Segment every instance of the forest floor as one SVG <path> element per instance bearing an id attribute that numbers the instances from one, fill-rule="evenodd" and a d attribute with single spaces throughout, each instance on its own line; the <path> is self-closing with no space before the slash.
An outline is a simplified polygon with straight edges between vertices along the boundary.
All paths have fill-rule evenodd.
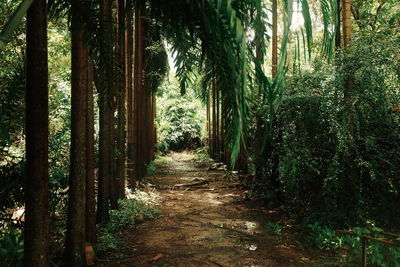
<path id="1" fill-rule="evenodd" d="M 195 154 L 185 152 L 168 155 L 172 159 L 158 164 L 156 174 L 148 177 L 148 181 L 156 187 L 160 195 L 161 217 L 157 219 L 140 224 L 133 231 L 127 230 L 124 234 L 128 256 L 110 264 L 110 266 L 222 266 L 226 267 L 231 266 L 320 266 L 320 253 L 305 250 L 290 231 L 285 231 L 286 227 L 276 229 L 275 234 L 268 231 L 265 226 L 270 222 L 278 221 L 283 224 L 274 212 L 260 206 L 254 201 L 246 200 L 244 191 L 237 182 L 230 181 L 226 177 L 226 173 L 223 169 L 219 169 L 211 162 L 198 160 Z"/>

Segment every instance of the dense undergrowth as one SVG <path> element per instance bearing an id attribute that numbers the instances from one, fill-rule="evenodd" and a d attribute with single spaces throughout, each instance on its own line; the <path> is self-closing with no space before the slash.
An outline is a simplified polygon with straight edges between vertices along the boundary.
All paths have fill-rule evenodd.
<path id="1" fill-rule="evenodd" d="M 170 77 L 170 79 L 163 84 L 158 92 L 158 114 L 157 118 L 158 130 L 158 150 L 163 153 L 170 151 L 180 151 L 188 149 L 193 150 L 200 147 L 204 144 L 203 142 L 205 119 L 204 107 L 200 101 L 196 97 L 193 91 L 189 91 L 184 95 L 181 94 L 178 82 L 175 77 Z"/>
<path id="2" fill-rule="evenodd" d="M 125 254 L 126 249 L 125 232 L 134 229 L 136 225 L 146 220 L 154 219 L 160 217 L 160 210 L 158 202 L 158 194 L 155 192 L 147 192 L 137 190 L 133 192 L 129 190 L 127 199 L 119 200 L 119 209 L 110 211 L 110 221 L 106 224 L 99 227 L 97 236 L 98 239 L 95 245 L 95 250 L 98 258 L 117 258 Z M 23 252 L 23 241 L 21 229 L 10 223 L 0 231 L 0 266 L 11 267 L 22 266 Z M 52 247 L 50 257 L 53 263 L 57 262 L 62 259 L 63 233 L 65 226 L 65 218 L 59 217 L 61 223 L 57 225 L 53 224 L 52 235 Z"/>
<path id="3" fill-rule="evenodd" d="M 334 229 L 359 229 L 363 227 L 381 227 L 388 231 L 399 232 L 398 209 L 396 204 L 400 199 L 400 138 L 400 114 L 397 110 L 400 100 L 400 61 L 396 55 L 400 48 L 400 36 L 389 31 L 372 34 L 356 38 L 350 51 L 345 54 L 338 52 L 336 62 L 328 64 L 315 60 L 310 69 L 295 73 L 289 77 L 282 103 L 277 114 L 272 134 L 273 142 L 272 152 L 266 153 L 261 164 L 256 161 L 257 146 L 251 150 L 251 175 L 257 175 L 256 169 L 263 170 L 261 179 L 255 179 L 251 186 L 254 195 L 264 200 L 267 205 L 275 207 L 280 206 L 301 225 L 310 241 L 309 246 L 324 250 L 349 249 L 350 256 L 342 265 L 353 266 L 360 260 L 360 246 L 359 237 L 337 237 Z M 397 248 L 381 245 L 375 242 L 370 242 L 368 248 L 368 263 L 372 266 L 395 266 L 399 264 L 400 255 Z M 353 80 L 353 112 L 355 120 L 355 137 L 349 136 L 349 109 L 344 95 L 346 81 L 350 76 Z M 257 138 L 254 123 L 251 138 Z"/>
<path id="4" fill-rule="evenodd" d="M 136 191 L 133 195 L 134 199 L 119 200 L 119 209 L 111 211 L 110 216 L 110 221 L 99 229 L 98 238 L 98 242 L 95 247 L 98 254 L 104 256 L 115 258 L 119 256 L 123 255 L 125 249 L 124 244 L 124 235 L 126 230 L 134 229 L 135 225 L 146 220 L 154 219 L 160 217 L 160 210 L 157 201 L 157 194 Z"/>

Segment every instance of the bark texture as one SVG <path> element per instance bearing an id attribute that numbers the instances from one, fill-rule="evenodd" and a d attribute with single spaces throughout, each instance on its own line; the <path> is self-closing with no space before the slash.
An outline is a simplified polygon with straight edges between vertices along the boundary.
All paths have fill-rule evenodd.
<path id="1" fill-rule="evenodd" d="M 86 100 L 87 90 L 87 74 L 88 52 L 84 46 L 83 41 L 83 22 L 81 16 L 73 11 L 71 22 L 71 27 L 72 35 L 71 42 L 72 42 L 71 55 L 71 143 L 69 189 L 68 214 L 66 239 L 65 244 L 64 258 L 66 266 L 82 266 L 84 262 L 84 258 L 83 254 L 84 250 L 86 218 L 85 219 L 86 201 L 86 186 L 87 174 L 86 170 L 87 166 L 86 153 L 86 110 L 87 104 Z M 73 6 L 72 8 L 78 8 Z"/>
<path id="2" fill-rule="evenodd" d="M 123 199 L 125 196 L 125 188 L 126 166 L 125 164 L 126 160 L 126 109 L 125 105 L 126 95 L 126 80 L 125 47 L 125 6 L 123 0 L 118 0 L 117 3 L 118 29 L 118 70 L 117 74 L 118 94 L 117 109 L 118 115 L 117 138 L 117 166 L 116 179 L 117 195 L 118 199 Z"/>
<path id="3" fill-rule="evenodd" d="M 99 168 L 98 191 L 97 214 L 97 223 L 106 223 L 109 219 L 110 197 L 110 188 L 113 172 L 112 168 L 113 154 L 114 154 L 113 147 L 112 133 L 113 127 L 112 101 L 113 101 L 112 87 L 113 83 L 113 63 L 112 29 L 111 0 L 102 0 L 100 7 L 101 11 L 100 32 L 102 40 L 108 40 L 101 44 L 100 51 L 99 82 L 99 111 L 100 115 L 99 124 Z"/>
<path id="4" fill-rule="evenodd" d="M 88 55 L 87 68 L 87 91 L 86 104 L 87 108 L 86 119 L 86 166 L 87 170 L 86 177 L 86 225 L 85 229 L 86 237 L 86 241 L 90 243 L 96 243 L 96 205 L 95 178 L 95 166 L 94 149 L 95 141 L 94 136 L 95 132 L 94 125 L 94 108 L 93 75 L 93 64 Z"/>
<path id="5" fill-rule="evenodd" d="M 134 166 L 134 175 L 136 180 L 141 181 L 145 176 L 146 172 L 146 168 L 145 164 L 146 160 L 145 147 L 146 139 L 144 134 L 145 132 L 145 98 L 144 75 L 144 55 L 145 37 L 144 20 L 142 17 L 142 12 L 140 8 L 136 8 L 135 11 L 135 52 L 134 61 L 135 59 L 134 68 L 134 100 L 135 104 L 134 111 L 134 125 L 135 129 L 134 138 L 135 153 Z"/>
<path id="6" fill-rule="evenodd" d="M 48 169 L 48 65 L 47 38 L 47 9 L 45 0 L 36 0 L 32 5 L 28 11 L 27 18 L 27 31 L 26 86 L 26 179 L 25 206 L 24 249 L 24 266 L 48 266 L 49 228 L 49 201 L 48 180 L 49 176 Z"/>
<path id="7" fill-rule="evenodd" d="M 272 77 L 276 76 L 278 60 L 278 0 L 272 0 L 272 36 Z"/>
<path id="8" fill-rule="evenodd" d="M 134 166 L 134 136 L 133 105 L 133 68 L 133 24 L 132 20 L 133 16 L 132 11 L 132 1 L 128 0 L 126 10 L 126 20 L 125 37 L 126 47 L 125 51 L 126 75 L 127 101 L 127 175 L 130 187 L 134 188 L 135 184 L 135 179 L 133 170 Z"/>

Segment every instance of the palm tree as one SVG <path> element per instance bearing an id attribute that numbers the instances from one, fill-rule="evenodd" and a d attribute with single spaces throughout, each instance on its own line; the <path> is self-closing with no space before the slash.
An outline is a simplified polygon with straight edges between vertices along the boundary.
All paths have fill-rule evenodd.
<path id="1" fill-rule="evenodd" d="M 343 23 L 343 45 L 346 50 L 350 45 L 352 35 L 352 31 L 351 8 L 351 0 L 343 0 L 342 3 L 343 11 L 342 9 Z M 345 99 L 346 99 L 348 105 L 349 119 L 349 134 L 353 139 L 355 135 L 355 123 L 353 103 L 352 95 L 354 78 L 348 77 L 346 81 Z"/>
<path id="2" fill-rule="evenodd" d="M 132 20 L 133 16 L 132 9 L 132 1 L 128 0 L 126 4 L 126 15 L 125 40 L 126 44 L 125 47 L 126 57 L 125 61 L 126 67 L 126 77 L 127 99 L 127 147 L 128 145 L 127 154 L 127 174 L 129 183 L 131 187 L 135 184 L 134 181 L 133 169 L 134 165 L 134 135 L 133 104 L 133 68 L 133 24 Z"/>
<path id="3" fill-rule="evenodd" d="M 64 256 L 65 262 L 67 266 L 82 266 L 83 262 L 83 251 L 85 240 L 85 232 L 86 220 L 85 216 L 86 206 L 86 178 L 87 180 L 86 127 L 87 90 L 88 82 L 87 76 L 88 68 L 88 52 L 83 43 L 84 21 L 80 12 L 83 5 L 83 1 L 78 2 L 74 2 L 72 6 L 71 31 L 71 41 L 72 45 L 71 50 L 71 122 L 71 143 L 70 166 L 69 191 L 67 231 L 66 236 Z"/>
<path id="4" fill-rule="evenodd" d="M 95 158 L 94 151 L 95 141 L 94 137 L 95 133 L 94 126 L 94 108 L 93 75 L 93 62 L 88 55 L 87 58 L 88 59 L 87 66 L 87 78 L 86 115 L 86 211 L 85 215 L 86 219 L 85 234 L 87 242 L 92 243 L 96 242 L 96 202 L 95 179 Z"/>
<path id="5" fill-rule="evenodd" d="M 126 167 L 125 163 L 126 159 L 126 133 L 125 129 L 126 125 L 126 111 L 125 107 L 126 93 L 126 68 L 125 59 L 126 55 L 125 50 L 126 49 L 125 44 L 125 5 L 123 0 L 117 0 L 117 14 L 118 20 L 117 41 L 118 39 L 117 48 L 117 60 L 118 68 L 116 81 L 118 86 L 117 107 L 118 116 L 117 131 L 117 155 L 116 170 L 117 168 L 116 177 L 116 191 L 118 199 L 123 199 L 125 196 L 125 179 Z"/>
<path id="6" fill-rule="evenodd" d="M 135 101 L 134 110 L 135 114 L 134 118 L 135 122 L 135 140 L 134 144 L 135 146 L 134 175 L 136 179 L 140 180 L 144 178 L 145 174 L 145 147 L 144 143 L 145 141 L 144 128 L 145 110 L 145 93 L 143 75 L 144 77 L 143 69 L 144 59 L 145 31 L 144 20 L 142 16 L 142 8 L 135 8 L 135 50 L 134 61 L 134 97 Z"/>
<path id="7" fill-rule="evenodd" d="M 278 0 L 272 0 L 272 36 L 273 34 L 272 41 L 272 77 L 274 78 L 276 75 L 278 60 Z"/>
<path id="8" fill-rule="evenodd" d="M 113 172 L 112 168 L 114 160 L 112 146 L 113 116 L 112 112 L 113 70 L 112 23 L 111 6 L 111 0 L 102 0 L 100 4 L 100 11 L 101 15 L 100 22 L 100 39 L 103 40 L 100 44 L 99 55 L 100 53 L 99 74 L 99 111 L 100 115 L 99 144 L 99 167 L 98 190 L 97 215 L 97 223 L 104 223 L 109 220 L 110 188 L 112 182 Z"/>
<path id="9" fill-rule="evenodd" d="M 27 179 L 25 195 L 25 209 L 24 248 L 24 266 L 48 266 L 49 234 L 49 200 L 48 181 L 49 177 L 48 162 L 48 136 L 49 132 L 48 123 L 48 64 L 47 41 L 47 6 L 45 0 L 35 0 L 27 13 L 26 74 L 26 175 Z"/>

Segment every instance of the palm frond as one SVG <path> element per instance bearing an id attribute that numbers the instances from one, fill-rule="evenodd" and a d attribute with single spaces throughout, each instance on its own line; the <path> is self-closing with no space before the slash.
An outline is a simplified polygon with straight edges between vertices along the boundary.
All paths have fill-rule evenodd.
<path id="1" fill-rule="evenodd" d="M 4 27 L 0 34 L 0 50 L 4 49 L 7 43 L 10 39 L 17 28 L 20 24 L 22 20 L 22 19 L 26 14 L 29 8 L 33 2 L 35 0 L 23 0 L 22 2 L 17 8 Z"/>

